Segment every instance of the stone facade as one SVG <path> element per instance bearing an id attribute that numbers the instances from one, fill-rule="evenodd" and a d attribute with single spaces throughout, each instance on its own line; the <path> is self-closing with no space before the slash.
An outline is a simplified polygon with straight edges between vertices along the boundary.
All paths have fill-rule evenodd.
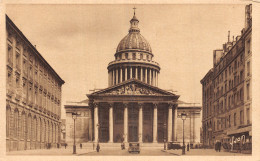
<path id="1" fill-rule="evenodd" d="M 201 81 L 203 97 L 203 118 L 202 122 L 203 126 L 203 144 L 211 146 L 218 140 L 224 143 L 230 144 L 235 146 L 235 143 L 247 144 L 251 144 L 252 138 L 252 116 L 251 118 L 252 109 L 251 105 L 252 101 L 251 93 L 252 89 L 252 82 L 251 78 L 252 74 L 252 67 L 251 69 L 252 61 L 251 59 L 252 55 L 252 39 L 251 41 L 252 33 L 252 5 L 246 5 L 246 22 L 245 28 L 242 29 L 241 36 L 234 37 L 232 42 L 228 36 L 228 42 L 223 45 L 223 49 L 218 50 L 214 50 L 213 55 L 214 65 Z"/>
<path id="2" fill-rule="evenodd" d="M 6 15 L 6 55 L 7 53 L 6 68 L 6 126 L 6 150 L 9 151 L 19 150 L 38 149 L 46 148 L 47 143 L 50 143 L 52 147 L 56 147 L 60 142 L 60 130 L 61 100 L 61 87 L 64 82 L 22 33 L 10 19 Z"/>

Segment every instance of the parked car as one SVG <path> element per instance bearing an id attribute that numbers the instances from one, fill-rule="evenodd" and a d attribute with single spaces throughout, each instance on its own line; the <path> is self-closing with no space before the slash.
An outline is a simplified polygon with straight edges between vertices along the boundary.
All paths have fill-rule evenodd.
<path id="1" fill-rule="evenodd" d="M 178 143 L 168 142 L 167 148 L 168 150 L 173 149 L 182 149 L 182 146 Z"/>
<path id="2" fill-rule="evenodd" d="M 128 152 L 130 153 L 135 152 L 140 153 L 140 145 L 141 144 L 132 142 L 130 143 L 129 144 Z"/>

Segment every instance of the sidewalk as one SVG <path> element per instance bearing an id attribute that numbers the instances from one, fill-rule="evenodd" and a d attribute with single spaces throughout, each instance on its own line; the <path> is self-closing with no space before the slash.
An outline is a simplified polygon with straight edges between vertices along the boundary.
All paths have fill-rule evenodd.
<path id="1" fill-rule="evenodd" d="M 204 155 L 211 156 L 250 156 L 251 154 L 236 153 L 228 152 L 220 151 L 222 152 L 217 152 L 213 149 L 190 149 L 190 151 L 186 151 L 188 150 L 186 148 L 185 155 L 195 155 L 200 156 Z M 182 151 L 181 149 L 179 150 L 161 150 L 167 153 L 169 153 L 173 155 L 178 155 L 178 156 L 182 155 Z"/>
<path id="2" fill-rule="evenodd" d="M 76 152 L 76 154 L 73 154 L 73 147 L 67 147 L 66 150 L 63 146 L 62 148 L 44 149 L 28 150 L 19 151 L 15 151 L 7 152 L 6 155 L 83 155 L 94 152 L 96 151 L 92 149 L 94 148 L 90 148 L 88 147 L 80 149 L 80 147 L 77 147 Z"/>

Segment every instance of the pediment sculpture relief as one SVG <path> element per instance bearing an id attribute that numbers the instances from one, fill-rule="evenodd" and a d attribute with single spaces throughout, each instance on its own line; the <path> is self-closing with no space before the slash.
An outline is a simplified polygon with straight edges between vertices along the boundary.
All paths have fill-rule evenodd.
<path id="1" fill-rule="evenodd" d="M 104 94 L 113 95 L 163 95 L 161 94 L 156 92 L 150 89 L 148 89 L 144 87 L 140 86 L 136 84 L 128 84 L 130 85 L 126 85 L 113 90 L 109 91 L 106 93 Z"/>

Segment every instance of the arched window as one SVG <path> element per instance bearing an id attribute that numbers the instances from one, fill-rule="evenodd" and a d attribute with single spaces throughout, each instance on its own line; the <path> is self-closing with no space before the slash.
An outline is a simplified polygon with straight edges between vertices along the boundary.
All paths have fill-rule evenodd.
<path id="1" fill-rule="evenodd" d="M 6 137 L 9 137 L 10 133 L 10 116 L 11 110 L 8 106 L 7 108 L 6 113 Z"/>
<path id="2" fill-rule="evenodd" d="M 29 113 L 27 123 L 27 136 L 28 140 L 31 140 L 31 116 Z"/>
<path id="3" fill-rule="evenodd" d="M 26 121 L 25 112 L 23 112 L 21 118 L 21 139 L 25 139 L 25 133 Z"/>
<path id="4" fill-rule="evenodd" d="M 15 109 L 14 114 L 14 118 L 13 125 L 14 129 L 13 132 L 13 136 L 14 138 L 18 138 L 19 125 L 18 127 L 19 123 L 19 119 L 18 121 L 19 114 L 18 109 Z"/>

